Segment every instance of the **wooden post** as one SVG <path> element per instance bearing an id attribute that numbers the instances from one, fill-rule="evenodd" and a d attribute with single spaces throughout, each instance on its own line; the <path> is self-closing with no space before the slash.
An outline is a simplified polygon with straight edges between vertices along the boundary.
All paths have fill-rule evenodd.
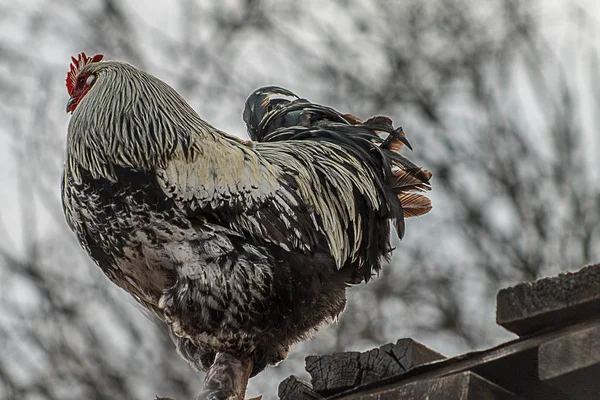
<path id="1" fill-rule="evenodd" d="M 419 365 L 444 358 L 444 356 L 411 339 L 401 339 L 395 344 L 387 344 L 381 347 L 363 353 L 355 352 L 348 352 L 322 356 L 310 356 L 306 358 L 306 370 L 310 374 L 314 391 L 326 396 L 360 385 L 378 381 L 384 378 L 401 374 Z"/>
<path id="2" fill-rule="evenodd" d="M 323 399 L 324 397 L 314 391 L 310 383 L 304 381 L 293 375 L 281 382 L 278 388 L 278 395 L 279 399 L 290 400 L 314 400 Z"/>

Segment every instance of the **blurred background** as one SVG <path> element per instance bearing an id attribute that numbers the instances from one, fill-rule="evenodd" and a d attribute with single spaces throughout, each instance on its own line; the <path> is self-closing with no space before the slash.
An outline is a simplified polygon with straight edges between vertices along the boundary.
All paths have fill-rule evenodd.
<path id="1" fill-rule="evenodd" d="M 349 305 L 338 323 L 320 332 L 313 340 L 298 345 L 286 361 L 251 380 L 248 394 L 276 398 L 277 383 L 292 373 L 303 375 L 305 355 L 348 350 L 361 351 L 409 336 L 449 356 L 507 341 L 512 336 L 495 324 L 495 295 L 499 288 L 580 267 L 600 259 L 600 135 L 600 35 L 600 5 L 594 1 L 341 0 L 329 1 L 228 0 L 219 2 L 195 0 L 165 2 L 136 0 L 0 1 L 0 399 L 151 399 L 158 395 L 190 400 L 199 390 L 202 380 L 177 356 L 165 330 L 146 319 L 128 296 L 110 283 L 84 253 L 65 224 L 60 203 L 59 186 L 67 124 L 65 77 L 71 56 L 83 51 L 133 63 L 174 86 L 208 122 L 230 133 L 245 137 L 241 114 L 245 98 L 256 87 L 273 84 L 287 87 L 301 96 L 359 116 L 388 115 L 405 130 L 415 150 L 409 157 L 433 172 L 433 211 L 424 217 L 408 221 L 406 237 L 377 281 L 349 289 Z"/>

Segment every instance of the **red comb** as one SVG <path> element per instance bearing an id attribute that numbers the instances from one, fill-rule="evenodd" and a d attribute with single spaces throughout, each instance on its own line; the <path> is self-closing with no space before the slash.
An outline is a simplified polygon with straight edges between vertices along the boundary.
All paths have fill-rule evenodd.
<path id="1" fill-rule="evenodd" d="M 92 63 L 101 61 L 105 57 L 101 54 L 97 54 L 91 58 L 87 57 L 87 55 L 83 52 L 78 55 L 78 58 L 72 57 L 72 62 L 70 66 L 70 71 L 67 73 L 66 82 L 67 89 L 69 94 L 71 94 L 75 86 L 77 75 L 79 70 L 85 66 Z"/>

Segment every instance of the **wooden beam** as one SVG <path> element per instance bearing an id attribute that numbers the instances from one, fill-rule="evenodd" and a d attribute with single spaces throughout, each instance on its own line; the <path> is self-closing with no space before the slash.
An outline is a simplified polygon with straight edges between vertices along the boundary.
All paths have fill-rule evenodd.
<path id="1" fill-rule="evenodd" d="M 509 330 L 521 336 L 543 330 L 587 319 L 595 315 L 600 315 L 600 264 L 585 267 L 574 273 L 561 274 L 557 277 L 541 279 L 533 283 L 521 283 L 515 286 L 500 290 L 497 296 L 497 323 Z"/>
<path id="2" fill-rule="evenodd" d="M 294 375 L 292 375 L 281 382 L 278 388 L 278 396 L 280 400 L 315 400 L 322 399 L 325 398 L 313 390 L 311 384 L 301 379 Z"/>
<path id="3" fill-rule="evenodd" d="M 315 391 L 325 396 L 340 392 L 359 385 L 378 381 L 384 378 L 401 374 L 417 366 L 433 361 L 444 359 L 444 356 L 430 349 L 424 345 L 411 339 L 399 339 L 396 344 L 387 344 L 381 347 L 365 352 L 349 352 L 320 356 L 310 356 L 306 358 L 306 370 L 311 376 L 312 387 Z"/>
<path id="4" fill-rule="evenodd" d="M 600 326 L 594 326 L 586 329 L 556 338 L 541 345 L 538 351 L 539 379 L 547 383 L 578 400 L 594 400 L 600 398 Z"/>
<path id="5" fill-rule="evenodd" d="M 470 370 L 508 390 L 528 400 L 573 400 L 573 397 L 540 380 L 538 376 L 537 363 L 537 351 L 538 347 L 549 341 L 593 327 L 600 329 L 600 317 L 551 330 L 528 337 L 511 341 L 486 350 L 464 354 L 459 356 L 416 367 L 406 373 L 388 378 L 384 378 L 380 381 L 358 386 L 341 393 L 332 395 L 329 400 L 350 398 L 349 396 L 369 390 L 395 384 L 402 384 L 449 375 Z"/>
<path id="6" fill-rule="evenodd" d="M 349 400 L 384 400 L 403 399 L 410 400 L 417 399 L 440 400 L 516 400 L 520 398 L 514 394 L 470 371 L 466 371 L 451 375 L 412 382 L 404 385 L 399 385 L 379 388 L 375 390 L 355 394 L 346 398 Z"/>

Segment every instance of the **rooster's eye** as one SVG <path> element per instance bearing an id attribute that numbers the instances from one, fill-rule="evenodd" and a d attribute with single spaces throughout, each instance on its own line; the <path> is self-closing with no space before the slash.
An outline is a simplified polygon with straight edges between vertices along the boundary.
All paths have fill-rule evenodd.
<path id="1" fill-rule="evenodd" d="M 91 86 L 95 81 L 96 77 L 95 75 L 89 75 L 86 80 L 86 84 L 87 86 Z"/>

